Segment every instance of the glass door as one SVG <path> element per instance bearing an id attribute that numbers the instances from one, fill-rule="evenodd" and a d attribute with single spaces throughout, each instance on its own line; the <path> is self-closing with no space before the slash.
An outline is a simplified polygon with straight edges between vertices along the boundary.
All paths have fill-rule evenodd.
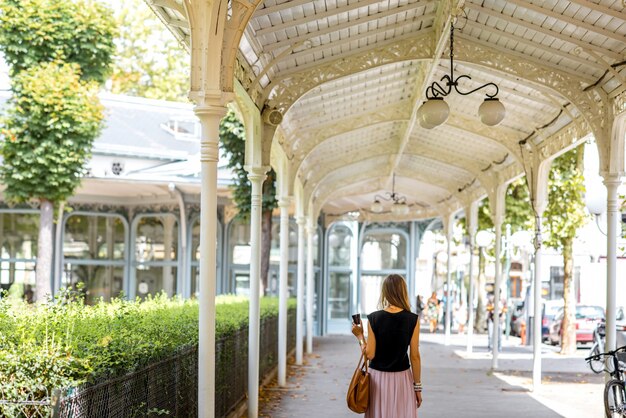
<path id="1" fill-rule="evenodd" d="M 406 232 L 394 229 L 379 228 L 373 228 L 365 233 L 361 250 L 361 272 L 359 280 L 358 299 L 358 309 L 363 317 L 368 314 L 380 309 L 379 304 L 382 283 L 385 277 L 390 274 L 399 274 L 406 278 L 407 272 L 408 246 L 408 236 Z"/>
<path id="2" fill-rule="evenodd" d="M 356 312 L 351 312 L 353 298 L 351 295 L 352 289 L 351 282 L 353 278 L 353 262 L 354 258 L 353 253 L 354 242 L 352 229 L 347 223 L 337 223 L 331 227 L 327 236 L 328 266 L 328 282 L 326 304 L 327 333 L 350 333 L 350 325 L 351 315 Z"/>

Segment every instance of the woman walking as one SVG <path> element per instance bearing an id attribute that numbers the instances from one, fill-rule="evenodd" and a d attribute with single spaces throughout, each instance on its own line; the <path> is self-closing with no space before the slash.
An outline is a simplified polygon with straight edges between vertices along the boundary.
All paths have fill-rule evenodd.
<path id="1" fill-rule="evenodd" d="M 370 362 L 370 398 L 369 407 L 365 414 L 365 418 L 417 418 L 417 411 L 422 401 L 421 364 L 419 349 L 419 335 L 420 327 L 418 316 L 412 313 L 410 308 L 406 283 L 402 276 L 393 274 L 386 277 L 383 283 L 379 306 L 381 310 L 368 314 L 368 337 L 366 341 L 361 325 L 353 325 L 352 331 Z M 410 346 L 410 357 L 406 352 Z"/>
<path id="2" fill-rule="evenodd" d="M 427 304 L 429 324 L 430 326 L 429 328 L 431 333 L 435 332 L 438 328 L 439 316 L 439 309 L 440 303 L 435 292 L 434 291 L 429 299 L 428 298 Z"/>

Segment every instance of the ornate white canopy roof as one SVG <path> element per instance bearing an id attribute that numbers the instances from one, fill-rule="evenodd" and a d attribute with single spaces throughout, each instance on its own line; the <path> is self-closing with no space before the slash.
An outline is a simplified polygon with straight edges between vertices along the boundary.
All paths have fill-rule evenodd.
<path id="1" fill-rule="evenodd" d="M 395 191 L 405 196 L 411 207 L 410 217 L 428 217 L 450 211 L 488 193 L 492 187 L 523 174 L 521 142 L 532 142 L 544 159 L 558 153 L 591 132 L 593 123 L 601 126 L 604 115 L 595 105 L 606 100 L 623 110 L 626 84 L 626 11 L 622 0 L 527 1 L 515 0 L 428 1 L 424 0 L 266 0 L 257 7 L 244 31 L 237 53 L 235 76 L 260 109 L 271 107 L 285 114 L 273 146 L 281 146 L 307 198 L 311 198 L 316 208 L 332 216 L 358 210 L 367 218 L 385 217 L 368 212 L 375 195 L 391 191 L 393 174 L 396 178 Z M 426 87 L 450 72 L 449 47 L 449 22 L 455 21 L 455 75 L 466 74 L 472 78 L 460 81 L 465 92 L 491 81 L 499 86 L 498 97 L 507 109 L 506 118 L 494 128 L 481 124 L 476 112 L 486 95 L 481 91 L 465 96 L 453 92 L 444 99 L 451 106 L 448 122 L 433 129 L 423 129 L 414 117 L 425 96 Z M 181 41 L 189 46 L 190 32 L 183 0 L 147 0 Z M 249 7 L 247 0 L 232 0 L 232 14 L 238 6 Z"/>

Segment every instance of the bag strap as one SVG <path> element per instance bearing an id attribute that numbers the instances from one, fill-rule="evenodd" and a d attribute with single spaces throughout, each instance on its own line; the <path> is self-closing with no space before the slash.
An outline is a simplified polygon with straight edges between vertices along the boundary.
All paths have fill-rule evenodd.
<path id="1" fill-rule="evenodd" d="M 364 366 L 365 368 L 365 372 L 368 373 L 368 362 L 363 352 L 362 351 L 356 370 L 363 369 Z"/>

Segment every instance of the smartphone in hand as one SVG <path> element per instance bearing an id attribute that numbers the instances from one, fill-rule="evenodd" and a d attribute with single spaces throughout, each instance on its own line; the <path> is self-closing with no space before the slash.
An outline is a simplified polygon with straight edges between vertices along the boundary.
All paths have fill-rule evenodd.
<path id="1" fill-rule="evenodd" d="M 352 315 L 353 323 L 356 325 L 360 325 L 361 323 L 361 316 L 358 312 L 357 314 Z"/>

